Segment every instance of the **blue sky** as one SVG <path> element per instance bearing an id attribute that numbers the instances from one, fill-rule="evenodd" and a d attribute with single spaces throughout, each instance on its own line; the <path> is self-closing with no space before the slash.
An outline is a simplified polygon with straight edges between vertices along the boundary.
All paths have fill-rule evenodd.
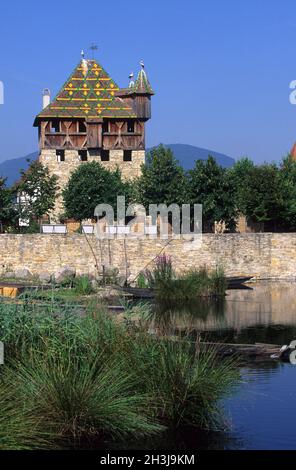
<path id="1" fill-rule="evenodd" d="M 32 125 L 34 117 L 41 109 L 41 92 L 44 87 L 49 87 L 54 95 L 80 59 L 81 48 L 88 52 L 89 44 L 96 42 L 99 48 L 96 57 L 120 86 L 126 86 L 131 69 L 137 72 L 139 60 L 144 59 L 148 75 L 156 93 L 153 102 L 153 117 L 147 127 L 147 147 L 159 143 L 186 143 L 216 150 L 237 158 L 247 155 L 257 162 L 278 160 L 289 150 L 296 139 L 296 107 L 289 103 L 289 83 L 296 78 L 295 36 L 296 32 L 296 0 L 182 0 L 150 0 L 145 2 L 110 0 L 58 1 L 42 2 L 33 0 L 19 1 L 1 1 L 0 22 L 0 78 L 5 88 L 5 104 L 0 106 L 0 161 L 25 155 L 37 149 L 37 131 Z"/>

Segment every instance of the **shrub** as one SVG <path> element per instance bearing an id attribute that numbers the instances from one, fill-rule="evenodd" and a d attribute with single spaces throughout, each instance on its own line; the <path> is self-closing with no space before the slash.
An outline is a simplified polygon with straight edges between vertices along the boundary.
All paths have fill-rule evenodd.
<path id="1" fill-rule="evenodd" d="M 148 286 L 152 288 L 157 287 L 159 283 L 172 281 L 173 275 L 172 262 L 170 257 L 165 254 L 161 254 L 163 255 L 158 256 L 155 261 L 155 265 L 152 271 L 146 270 L 145 274 L 148 282 Z"/>
<path id="2" fill-rule="evenodd" d="M 73 281 L 75 292 L 78 294 L 85 295 L 89 295 L 93 293 L 94 291 L 93 287 L 90 280 L 87 276 L 80 276 L 75 278 L 74 279 L 74 283 Z"/>

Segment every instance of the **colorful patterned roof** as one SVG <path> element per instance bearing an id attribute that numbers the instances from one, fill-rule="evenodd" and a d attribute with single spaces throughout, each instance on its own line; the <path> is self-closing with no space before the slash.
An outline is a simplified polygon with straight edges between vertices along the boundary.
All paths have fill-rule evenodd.
<path id="1" fill-rule="evenodd" d="M 119 90 L 118 86 L 98 62 L 94 60 L 88 60 L 82 59 L 56 96 L 52 102 L 36 116 L 35 125 L 39 119 L 44 118 L 128 118 L 136 118 L 133 109 L 126 102 L 116 95 Z"/>

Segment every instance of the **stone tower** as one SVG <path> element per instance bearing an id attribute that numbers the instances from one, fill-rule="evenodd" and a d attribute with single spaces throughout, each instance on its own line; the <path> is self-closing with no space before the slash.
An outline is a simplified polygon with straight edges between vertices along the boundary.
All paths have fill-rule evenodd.
<path id="1" fill-rule="evenodd" d="M 39 129 L 39 160 L 49 168 L 51 174 L 56 174 L 59 179 L 59 185 L 62 190 L 66 184 L 72 171 L 85 161 L 98 161 L 108 169 L 112 170 L 118 167 L 124 179 L 133 179 L 141 174 L 141 166 L 145 161 L 145 123 L 151 116 L 151 96 L 154 94 L 141 61 L 141 69 L 135 82 L 131 80 L 128 88 L 120 89 L 116 83 L 96 60 L 86 60 L 82 53 L 82 59 L 52 102 L 45 102 L 46 106 L 35 118 L 34 125 Z M 56 202 L 56 207 L 51 217 L 55 222 L 63 212 L 62 200 L 60 196 Z M 45 90 L 48 98 L 49 91 Z"/>

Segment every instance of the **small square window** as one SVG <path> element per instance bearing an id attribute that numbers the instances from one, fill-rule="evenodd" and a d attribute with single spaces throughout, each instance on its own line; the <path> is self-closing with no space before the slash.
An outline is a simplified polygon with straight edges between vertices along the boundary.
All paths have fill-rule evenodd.
<path id="1" fill-rule="evenodd" d="M 123 157 L 123 161 L 132 161 L 132 151 L 130 150 L 124 150 Z"/>
<path id="2" fill-rule="evenodd" d="M 87 150 L 79 150 L 78 152 L 79 160 L 82 161 L 86 161 L 88 160 L 87 155 Z"/>
<path id="3" fill-rule="evenodd" d="M 59 133 L 60 131 L 60 122 L 57 120 L 53 120 L 55 121 L 51 121 L 50 126 L 50 132 L 53 133 Z"/>
<path id="4" fill-rule="evenodd" d="M 135 131 L 135 122 L 133 120 L 129 120 L 127 123 L 127 132 L 130 133 L 134 133 Z"/>
<path id="5" fill-rule="evenodd" d="M 108 133 L 109 131 L 109 125 L 108 121 L 104 121 L 102 125 L 102 129 L 103 133 Z"/>
<path id="6" fill-rule="evenodd" d="M 65 160 L 65 151 L 63 150 L 56 150 L 57 161 L 60 162 L 64 162 Z"/>
<path id="7" fill-rule="evenodd" d="M 101 150 L 101 161 L 109 161 L 110 159 L 109 150 Z"/>
<path id="8" fill-rule="evenodd" d="M 85 133 L 86 131 L 86 126 L 84 122 L 83 121 L 79 121 L 78 124 L 78 132 L 81 133 Z"/>

